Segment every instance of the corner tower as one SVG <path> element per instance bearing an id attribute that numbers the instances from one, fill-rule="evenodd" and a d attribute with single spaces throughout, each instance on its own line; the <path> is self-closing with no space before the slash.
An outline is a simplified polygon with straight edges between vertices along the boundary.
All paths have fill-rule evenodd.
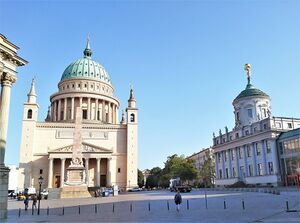
<path id="1" fill-rule="evenodd" d="M 269 96 L 265 93 L 259 89 L 255 88 L 251 83 L 251 68 L 250 64 L 245 64 L 244 69 L 246 72 L 248 81 L 245 89 L 235 98 L 233 102 L 235 118 L 235 128 L 241 128 L 244 126 L 249 125 L 260 120 L 265 119 L 271 116 L 271 100 Z"/>
<path id="2" fill-rule="evenodd" d="M 137 163 L 138 153 L 137 155 L 138 147 L 138 110 L 136 106 L 136 101 L 134 97 L 134 94 L 133 89 L 131 86 L 130 92 L 130 96 L 128 102 L 128 107 L 126 108 L 127 118 L 127 189 L 129 188 L 136 187 L 137 185 Z"/>

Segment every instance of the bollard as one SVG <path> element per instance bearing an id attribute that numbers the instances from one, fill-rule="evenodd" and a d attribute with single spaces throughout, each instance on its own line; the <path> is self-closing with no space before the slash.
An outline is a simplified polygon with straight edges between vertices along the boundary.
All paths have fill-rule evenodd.
<path id="1" fill-rule="evenodd" d="M 49 215 L 49 205 L 47 208 L 47 215 Z"/>
<path id="2" fill-rule="evenodd" d="M 21 208 L 19 208 L 18 216 L 20 219 L 21 209 Z"/>
<path id="3" fill-rule="evenodd" d="M 97 204 L 95 204 L 95 213 L 97 213 Z"/>
<path id="4" fill-rule="evenodd" d="M 150 208 L 150 201 L 148 204 L 148 211 L 152 210 Z"/>
<path id="5" fill-rule="evenodd" d="M 242 206 L 243 210 L 245 210 L 245 206 L 244 199 L 242 199 Z"/>
<path id="6" fill-rule="evenodd" d="M 81 209 L 80 211 L 80 204 L 78 207 L 78 212 L 80 216 Z"/>
<path id="7" fill-rule="evenodd" d="M 115 207 L 114 202 L 112 208 L 113 214 L 115 210 Z"/>
<path id="8" fill-rule="evenodd" d="M 286 202 L 286 211 L 289 212 L 289 204 L 287 199 Z"/>
<path id="9" fill-rule="evenodd" d="M 189 200 L 187 200 L 187 210 L 189 210 Z"/>
<path id="10" fill-rule="evenodd" d="M 169 211 L 169 201 L 167 201 L 167 208 Z"/>
<path id="11" fill-rule="evenodd" d="M 132 202 L 130 205 L 130 212 L 132 212 Z"/>
<path id="12" fill-rule="evenodd" d="M 224 209 L 226 209 L 226 200 L 224 198 Z"/>
<path id="13" fill-rule="evenodd" d="M 64 207 L 63 205 L 62 215 L 64 215 Z"/>

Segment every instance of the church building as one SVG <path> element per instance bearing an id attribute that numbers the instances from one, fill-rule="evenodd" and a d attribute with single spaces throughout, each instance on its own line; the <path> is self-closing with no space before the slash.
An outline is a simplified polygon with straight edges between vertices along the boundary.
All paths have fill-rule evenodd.
<path id="1" fill-rule="evenodd" d="M 44 179 L 43 188 L 62 188 L 66 186 L 67 170 L 71 162 L 74 143 L 74 136 L 76 109 L 81 108 L 82 121 L 81 128 L 83 164 L 85 168 L 84 180 L 87 187 L 105 187 L 117 185 L 121 191 L 137 186 L 137 163 L 138 141 L 138 111 L 132 87 L 131 87 L 126 114 L 122 113 L 120 122 L 118 118 L 120 102 L 114 94 L 114 89 L 111 78 L 102 65 L 92 59 L 92 53 L 89 38 L 82 58 L 74 61 L 65 69 L 58 84 L 58 91 L 50 96 L 50 103 L 47 118 L 43 121 L 38 121 L 39 106 L 37 102 L 37 95 L 35 89 L 35 80 L 33 79 L 27 100 L 24 105 L 22 133 L 20 150 L 19 189 L 31 187 L 38 188 L 39 183 L 38 179 L 41 175 Z"/>

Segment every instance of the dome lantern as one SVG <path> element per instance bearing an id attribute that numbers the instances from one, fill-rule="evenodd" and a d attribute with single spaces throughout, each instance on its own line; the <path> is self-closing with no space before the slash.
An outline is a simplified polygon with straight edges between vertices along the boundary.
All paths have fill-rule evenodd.
<path id="1" fill-rule="evenodd" d="M 88 33 L 87 43 L 86 47 L 84 51 L 84 57 L 87 58 L 91 58 L 92 52 L 92 51 L 90 47 L 90 36 Z"/>

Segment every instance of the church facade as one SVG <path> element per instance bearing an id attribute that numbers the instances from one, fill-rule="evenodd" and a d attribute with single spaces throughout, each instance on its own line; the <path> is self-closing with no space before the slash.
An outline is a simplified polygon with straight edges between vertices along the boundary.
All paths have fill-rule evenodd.
<path id="1" fill-rule="evenodd" d="M 58 86 L 58 91 L 50 96 L 50 104 L 46 121 L 38 121 L 39 108 L 35 88 L 35 83 L 33 79 L 28 96 L 28 100 L 24 103 L 24 107 L 19 170 L 19 189 L 31 187 L 39 188 L 38 178 L 42 175 L 44 179 L 43 188 L 62 188 L 66 186 L 67 170 L 71 162 L 73 149 L 76 108 L 81 108 L 82 122 L 81 129 L 83 162 L 85 169 L 85 182 L 87 187 L 104 187 L 116 185 L 123 190 L 137 186 L 137 163 L 138 141 L 138 111 L 133 91 L 131 87 L 126 114 L 122 113 L 120 122 L 118 118 L 120 102 L 114 94 L 114 88 L 110 77 L 102 65 L 92 59 L 92 51 L 88 40 L 83 57 L 70 64 L 64 71 Z"/>
<path id="2" fill-rule="evenodd" d="M 218 135 L 213 134 L 213 150 L 215 158 L 215 164 L 216 178 L 215 182 L 216 186 L 224 186 L 233 184 L 239 181 L 252 185 L 271 185 L 275 186 L 283 184 L 281 169 L 278 154 L 277 140 L 280 134 L 295 129 L 300 128 L 300 118 L 276 117 L 272 116 L 271 107 L 271 99 L 269 95 L 257 88 L 255 88 L 251 82 L 250 69 L 250 65 L 246 63 L 245 68 L 248 78 L 248 82 L 245 89 L 233 100 L 234 113 L 235 117 L 235 126 L 230 132 L 226 126 L 224 133 L 220 129 Z"/>

